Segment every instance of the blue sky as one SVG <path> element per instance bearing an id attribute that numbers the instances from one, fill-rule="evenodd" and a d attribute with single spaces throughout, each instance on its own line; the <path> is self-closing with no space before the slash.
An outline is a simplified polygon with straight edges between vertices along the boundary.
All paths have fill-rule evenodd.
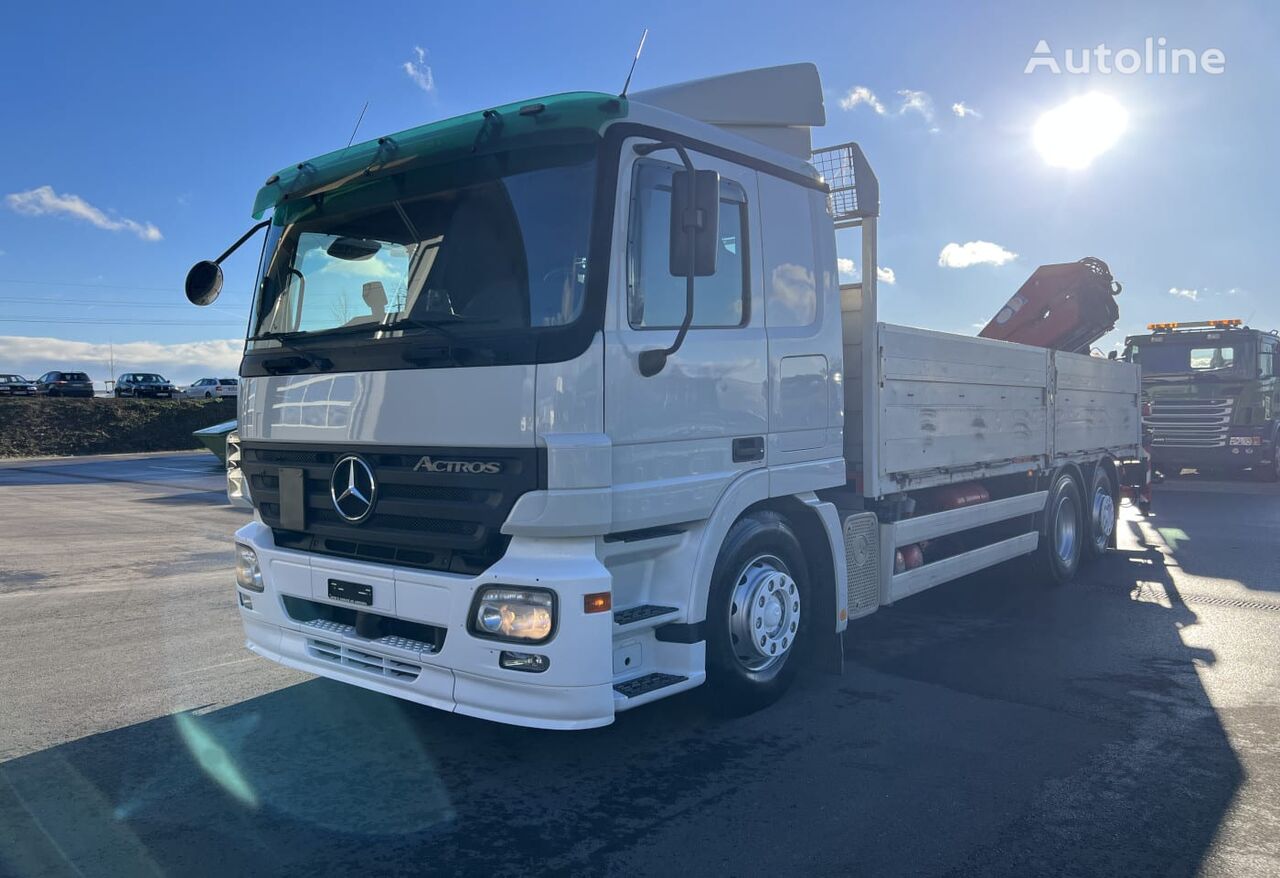
<path id="1" fill-rule="evenodd" d="M 799 61 L 817 63 L 827 92 L 828 127 L 815 133 L 816 144 L 859 140 L 879 174 L 882 195 L 881 258 L 897 282 L 882 287 L 882 319 L 956 332 L 975 333 L 1038 264 L 1101 256 L 1125 285 L 1117 337 L 1150 321 L 1241 317 L 1262 328 L 1280 327 L 1280 305 L 1273 288 L 1280 188 L 1275 170 L 1280 9 L 1269 3 L 1120 4 L 761 2 L 728 3 L 310 3 L 273 6 L 235 3 L 144 7 L 125 4 L 21 4 L 8 13 L 0 41 L 0 79 L 6 83 L 0 187 L 0 369 L 37 373 L 60 363 L 107 378 L 101 345 L 112 344 L 118 369 L 155 368 L 180 381 L 235 368 L 258 250 L 247 248 L 227 263 L 227 285 L 215 308 L 198 310 L 184 303 L 180 284 L 191 261 L 214 256 L 249 226 L 252 197 L 264 178 L 282 166 L 345 145 L 362 106 L 369 101 L 360 140 L 502 102 L 567 90 L 620 88 L 641 30 L 651 30 L 632 90 L 743 68 Z M 1032 144 L 1031 128 L 1041 113 L 1087 91 L 1108 93 L 1127 109 L 1130 124 L 1115 147 L 1082 171 L 1048 167 Z M 1060 60 L 1068 47 L 1141 47 L 1146 37 L 1166 37 L 1168 47 L 1223 50 L 1227 63 L 1221 76 L 1023 73 L 1038 40 L 1045 39 Z M 1017 258 L 959 268 L 939 264 L 944 247 L 989 241 Z M 842 110 L 841 101 L 858 85 L 874 94 L 883 112 L 867 99 Z M 980 114 L 958 116 L 955 102 Z"/>

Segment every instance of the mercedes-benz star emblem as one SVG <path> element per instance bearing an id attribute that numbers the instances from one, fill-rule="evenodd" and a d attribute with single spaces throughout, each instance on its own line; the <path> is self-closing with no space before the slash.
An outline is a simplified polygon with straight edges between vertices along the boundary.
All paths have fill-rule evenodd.
<path id="1" fill-rule="evenodd" d="M 335 465 L 330 478 L 330 493 L 334 508 L 345 521 L 355 524 L 366 520 L 373 510 L 377 493 L 377 486 L 371 466 L 362 458 L 356 455 L 343 456 Z"/>

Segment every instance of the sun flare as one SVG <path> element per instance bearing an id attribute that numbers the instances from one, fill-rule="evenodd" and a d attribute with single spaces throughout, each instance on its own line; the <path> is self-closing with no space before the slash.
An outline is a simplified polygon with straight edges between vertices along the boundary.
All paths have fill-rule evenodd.
<path id="1" fill-rule="evenodd" d="M 1051 166 L 1078 170 L 1088 167 L 1096 158 L 1113 147 L 1127 128 L 1129 115 L 1118 101 L 1107 95 L 1095 92 L 1079 96 L 1043 113 L 1036 122 L 1033 131 L 1033 141 L 1045 162 Z"/>

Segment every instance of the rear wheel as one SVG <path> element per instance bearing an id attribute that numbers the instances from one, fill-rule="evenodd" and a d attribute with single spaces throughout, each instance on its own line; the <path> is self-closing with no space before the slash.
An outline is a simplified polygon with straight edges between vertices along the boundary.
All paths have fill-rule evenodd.
<path id="1" fill-rule="evenodd" d="M 707 610 L 707 670 L 709 687 L 718 707 L 734 714 L 752 712 L 778 699 L 794 679 L 800 663 L 798 653 L 807 644 L 810 612 L 808 572 L 799 542 L 784 516 L 767 511 L 750 514 L 735 524 L 724 541 L 713 575 Z"/>
<path id="2" fill-rule="evenodd" d="M 1118 505 L 1113 485 L 1106 467 L 1100 464 L 1094 467 L 1087 507 L 1088 538 L 1084 545 L 1086 560 L 1096 559 L 1104 554 L 1108 547 L 1112 545 L 1118 519 Z"/>
<path id="3" fill-rule="evenodd" d="M 1080 488 L 1075 478 L 1068 471 L 1061 471 L 1054 476 L 1044 513 L 1039 545 L 1032 558 L 1034 571 L 1049 582 L 1059 585 L 1071 582 L 1078 571 L 1084 543 L 1087 536 Z"/>
<path id="4" fill-rule="evenodd" d="M 205 400 L 206 399 L 211 399 L 213 396 L 212 392 L 206 391 L 204 395 Z"/>

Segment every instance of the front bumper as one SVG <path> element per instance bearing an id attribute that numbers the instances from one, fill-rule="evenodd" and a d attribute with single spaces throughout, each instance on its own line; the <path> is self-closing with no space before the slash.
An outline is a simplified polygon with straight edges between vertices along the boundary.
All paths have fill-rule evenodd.
<path id="1" fill-rule="evenodd" d="M 1271 463 L 1275 449 L 1274 445 L 1234 446 L 1223 446 L 1203 448 L 1177 447 L 1155 445 L 1150 449 L 1154 467 L 1159 470 L 1167 470 L 1174 467 L 1232 469 L 1242 469 Z"/>
<path id="2" fill-rule="evenodd" d="M 264 592 L 241 591 L 240 610 L 249 650 L 283 665 L 444 710 L 512 724 L 549 729 L 577 729 L 607 725 L 614 720 L 614 694 L 612 686 L 612 613 L 583 613 L 583 595 L 610 590 L 610 575 L 595 557 L 593 539 L 526 542 L 514 538 L 505 556 L 484 574 L 472 577 L 357 562 L 275 548 L 270 528 L 255 520 L 237 531 L 236 540 L 254 547 L 263 573 Z M 476 588 L 494 584 L 551 587 L 558 593 L 560 617 L 552 640 L 539 646 L 507 644 L 472 636 L 466 626 Z M 372 640 L 338 624 L 299 621 L 288 613 L 285 596 L 352 610 L 352 605 L 327 597 L 330 578 L 356 582 L 373 588 L 372 613 L 445 629 L 444 642 L 437 652 L 403 647 L 392 638 Z M 504 650 L 540 653 L 550 658 L 550 668 L 538 674 L 499 668 L 498 656 Z"/>

